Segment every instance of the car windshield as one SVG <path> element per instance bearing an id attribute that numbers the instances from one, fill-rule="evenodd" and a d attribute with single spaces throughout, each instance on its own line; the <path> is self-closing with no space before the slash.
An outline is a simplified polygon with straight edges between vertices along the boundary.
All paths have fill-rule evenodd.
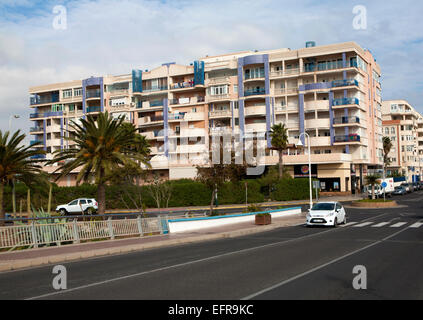
<path id="1" fill-rule="evenodd" d="M 335 206 L 335 204 L 331 203 L 317 203 L 319 204 L 315 204 L 312 208 L 312 210 L 317 211 L 329 210 L 333 210 Z"/>

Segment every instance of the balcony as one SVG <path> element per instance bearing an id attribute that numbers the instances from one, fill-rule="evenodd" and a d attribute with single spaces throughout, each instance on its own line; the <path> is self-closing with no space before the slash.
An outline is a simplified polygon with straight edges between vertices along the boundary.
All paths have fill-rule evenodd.
<path id="1" fill-rule="evenodd" d="M 46 155 L 42 154 L 38 154 L 38 155 L 31 156 L 30 159 L 33 160 L 37 160 L 46 159 Z"/>
<path id="2" fill-rule="evenodd" d="M 39 132 L 43 131 L 43 127 L 31 127 L 30 130 L 31 134 L 33 132 Z"/>
<path id="3" fill-rule="evenodd" d="M 185 112 L 181 113 L 177 113 L 171 114 L 168 115 L 168 120 L 183 120 L 185 115 Z"/>
<path id="4" fill-rule="evenodd" d="M 211 95 L 207 96 L 207 102 L 219 101 L 230 100 L 230 95 L 228 94 L 222 94 L 218 95 Z"/>
<path id="5" fill-rule="evenodd" d="M 309 129 L 312 128 L 329 128 L 330 126 L 330 119 L 328 118 L 322 118 L 318 119 L 311 119 L 305 120 L 305 127 Z"/>
<path id="6" fill-rule="evenodd" d="M 278 88 L 274 90 L 274 94 L 277 95 L 285 95 L 294 94 L 298 94 L 298 88 L 294 87 L 290 87 L 292 88 Z"/>
<path id="7" fill-rule="evenodd" d="M 334 118 L 333 121 L 333 125 L 337 125 L 352 124 L 359 124 L 360 122 L 360 118 L 358 117 L 341 117 L 337 118 Z"/>
<path id="8" fill-rule="evenodd" d="M 228 110 L 218 110 L 210 111 L 209 114 L 209 118 L 219 118 L 232 117 L 232 113 L 231 110 L 227 109 Z"/>
<path id="9" fill-rule="evenodd" d="M 98 90 L 87 90 L 86 95 L 86 99 L 95 98 L 100 98 L 101 96 L 101 90 L 97 89 Z"/>
<path id="10" fill-rule="evenodd" d="M 360 142 L 361 140 L 360 136 L 356 134 L 351 134 L 349 135 L 343 135 L 335 136 L 334 139 L 334 143 L 345 143 L 356 142 Z"/>
<path id="11" fill-rule="evenodd" d="M 224 76 L 222 77 L 218 77 L 206 79 L 206 83 L 208 86 L 220 84 L 230 83 L 230 77 Z"/>
<path id="12" fill-rule="evenodd" d="M 142 93 L 146 93 L 162 91 L 168 90 L 168 86 L 166 85 L 162 86 L 157 86 L 145 88 L 144 87 Z"/>
<path id="13" fill-rule="evenodd" d="M 262 116 L 266 115 L 266 106 L 262 105 L 264 106 L 251 106 L 245 107 L 245 116 Z"/>
<path id="14" fill-rule="evenodd" d="M 247 89 L 244 91 L 244 95 L 245 97 L 249 96 L 260 95 L 265 95 L 265 88 L 256 88 L 254 89 Z"/>
<path id="15" fill-rule="evenodd" d="M 277 71 L 273 71 L 270 73 L 270 77 L 273 78 L 281 77 L 296 76 L 300 74 L 300 69 L 298 68 L 293 68 L 289 69 L 281 70 Z"/>
<path id="16" fill-rule="evenodd" d="M 86 108 L 87 112 L 86 110 L 87 113 L 97 112 L 101 112 L 101 106 L 90 106 Z"/>
<path id="17" fill-rule="evenodd" d="M 31 140 L 30 143 L 31 147 L 33 145 L 39 144 L 37 145 L 43 144 L 43 141 L 41 140 Z"/>
<path id="18" fill-rule="evenodd" d="M 245 73 L 244 81 L 245 80 L 262 79 L 266 78 L 265 77 L 265 74 L 264 69 L 262 69 L 258 72 L 249 73 Z"/>
<path id="19" fill-rule="evenodd" d="M 175 83 L 170 85 L 170 89 L 172 90 L 188 88 L 191 88 L 195 86 L 194 81 L 193 79 L 185 82 L 183 82 Z"/>
<path id="20" fill-rule="evenodd" d="M 47 104 L 52 103 L 59 102 L 59 93 L 57 92 L 50 95 L 44 96 L 34 95 L 30 97 L 30 105 Z"/>
<path id="21" fill-rule="evenodd" d="M 338 80 L 332 81 L 332 87 L 337 88 L 337 87 L 354 86 L 358 86 L 359 84 L 357 80 L 353 79 L 348 79 L 346 80 Z"/>
<path id="22" fill-rule="evenodd" d="M 197 97 L 173 99 L 169 100 L 169 104 L 172 105 L 184 105 L 201 103 L 205 102 L 205 97 L 203 96 L 197 96 Z"/>
<path id="23" fill-rule="evenodd" d="M 351 105 L 359 105 L 359 99 L 357 98 L 343 98 L 339 99 L 334 99 L 333 102 L 333 106 Z"/>
<path id="24" fill-rule="evenodd" d="M 304 107 L 305 111 L 325 110 L 329 110 L 329 100 L 315 100 L 311 101 L 305 101 L 304 103 Z"/>

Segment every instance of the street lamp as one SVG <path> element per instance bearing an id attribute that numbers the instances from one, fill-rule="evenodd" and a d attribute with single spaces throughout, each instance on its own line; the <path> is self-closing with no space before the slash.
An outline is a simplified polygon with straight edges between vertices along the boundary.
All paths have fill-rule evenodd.
<path id="1" fill-rule="evenodd" d="M 310 209 L 311 209 L 313 205 L 312 196 L 312 189 L 311 168 L 311 162 L 310 137 L 308 133 L 304 132 L 300 134 L 298 144 L 297 142 L 297 146 L 304 147 L 304 145 L 302 142 L 301 138 L 302 136 L 306 136 L 307 138 L 308 151 L 309 173 L 309 178 L 310 204 Z"/>
<path id="2" fill-rule="evenodd" d="M 11 126 L 12 118 L 18 119 L 19 117 L 20 119 L 20 115 L 14 114 L 16 115 L 11 115 L 9 118 L 9 131 L 11 130 Z"/>

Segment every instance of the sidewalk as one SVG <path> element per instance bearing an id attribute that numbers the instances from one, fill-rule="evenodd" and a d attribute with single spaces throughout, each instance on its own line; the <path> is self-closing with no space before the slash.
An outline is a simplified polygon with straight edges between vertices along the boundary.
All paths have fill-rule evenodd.
<path id="1" fill-rule="evenodd" d="M 52 247 L 39 248 L 17 251 L 0 253 L 0 271 L 7 271 L 50 264 L 60 263 L 93 257 L 111 255 L 162 247 L 205 241 L 242 236 L 272 230 L 278 228 L 303 224 L 305 221 L 305 212 L 300 215 L 277 218 L 273 219 L 272 224 L 265 226 L 257 226 L 251 222 L 240 223 L 226 226 L 204 229 L 194 232 L 142 237 L 136 237 L 79 244 L 74 244 Z"/>

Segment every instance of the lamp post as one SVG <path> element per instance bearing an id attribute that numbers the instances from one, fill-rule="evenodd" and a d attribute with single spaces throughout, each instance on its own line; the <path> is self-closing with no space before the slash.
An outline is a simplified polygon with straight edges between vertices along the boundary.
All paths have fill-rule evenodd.
<path id="1" fill-rule="evenodd" d="M 302 135 L 307 137 L 308 153 L 309 177 L 309 183 L 310 201 L 310 209 L 311 209 L 313 205 L 312 196 L 312 186 L 311 169 L 312 171 L 311 164 L 311 151 L 310 146 L 311 148 L 310 141 L 310 137 L 308 133 L 304 132 L 300 134 L 298 144 L 297 142 L 297 146 L 304 147 L 304 145 L 301 140 Z"/>
<path id="2" fill-rule="evenodd" d="M 9 131 L 11 130 L 11 126 L 12 120 L 13 118 L 17 119 L 20 118 L 20 115 L 14 114 L 16 115 L 11 115 L 9 118 Z"/>

